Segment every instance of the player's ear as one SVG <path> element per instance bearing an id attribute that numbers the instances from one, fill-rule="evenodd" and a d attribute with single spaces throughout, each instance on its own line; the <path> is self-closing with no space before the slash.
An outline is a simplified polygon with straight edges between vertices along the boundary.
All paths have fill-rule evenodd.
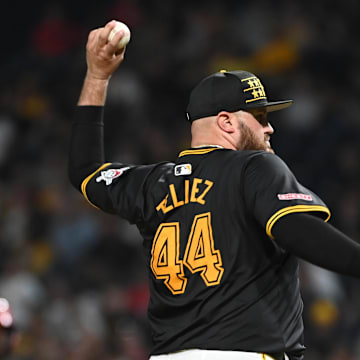
<path id="1" fill-rule="evenodd" d="M 228 133 L 233 133 L 235 130 L 235 115 L 226 111 L 222 111 L 217 114 L 217 118 L 216 119 L 218 127 L 223 131 L 227 132 Z"/>

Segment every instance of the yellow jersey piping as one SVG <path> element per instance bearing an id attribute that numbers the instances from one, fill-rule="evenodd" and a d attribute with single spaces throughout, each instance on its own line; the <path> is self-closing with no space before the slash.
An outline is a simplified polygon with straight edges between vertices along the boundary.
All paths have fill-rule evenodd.
<path id="1" fill-rule="evenodd" d="M 112 164 L 113 163 L 105 163 L 96 170 L 91 174 L 84 179 L 81 185 L 81 191 L 89 204 L 98 209 L 100 208 L 98 207 L 91 202 L 88 197 L 86 191 L 86 187 L 89 182 L 92 178 L 94 176 L 100 171 L 106 167 Z"/>
<path id="2" fill-rule="evenodd" d="M 199 155 L 206 154 L 215 150 L 218 150 L 222 148 L 214 147 L 216 148 L 207 148 L 195 149 L 185 150 L 179 153 L 178 157 L 181 157 L 187 155 Z"/>
<path id="3" fill-rule="evenodd" d="M 324 222 L 326 222 L 330 219 L 331 215 L 330 211 L 327 207 L 319 205 L 294 205 L 296 206 L 292 206 L 284 208 L 278 211 L 273 215 L 271 216 L 266 225 L 266 232 L 269 237 L 273 239 L 274 239 L 274 237 L 271 232 L 274 225 L 280 218 L 286 215 L 291 213 L 302 212 L 308 212 L 315 211 L 324 212 L 328 215 Z"/>
<path id="4" fill-rule="evenodd" d="M 266 354 L 262 353 L 261 352 L 262 360 L 271 360 L 269 359 L 274 360 L 276 360 L 274 358 Z"/>

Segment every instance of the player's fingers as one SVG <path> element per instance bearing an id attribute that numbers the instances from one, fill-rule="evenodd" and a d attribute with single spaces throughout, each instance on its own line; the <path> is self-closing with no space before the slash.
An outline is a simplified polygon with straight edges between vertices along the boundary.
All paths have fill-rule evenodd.
<path id="1" fill-rule="evenodd" d="M 96 36 L 97 34 L 101 29 L 102 28 L 95 28 L 97 29 L 92 29 L 94 30 L 90 31 L 88 38 L 88 40 L 92 41 Z"/>
<path id="2" fill-rule="evenodd" d="M 112 39 L 108 43 L 105 48 L 105 53 L 109 56 L 117 55 L 122 52 L 123 49 L 119 49 L 118 46 L 119 43 L 122 38 L 125 34 L 123 30 L 120 30 L 120 31 L 116 33 Z"/>
<path id="3" fill-rule="evenodd" d="M 100 29 L 98 28 L 99 29 L 95 29 L 90 32 L 88 36 L 87 46 L 89 47 L 95 44 L 97 37 L 98 33 Z"/>
<path id="4" fill-rule="evenodd" d="M 111 31 L 115 26 L 116 23 L 115 20 L 111 20 L 113 21 L 108 22 L 104 28 L 103 27 L 99 33 L 98 42 L 98 47 L 100 48 L 104 47 L 107 43 L 109 35 Z"/>

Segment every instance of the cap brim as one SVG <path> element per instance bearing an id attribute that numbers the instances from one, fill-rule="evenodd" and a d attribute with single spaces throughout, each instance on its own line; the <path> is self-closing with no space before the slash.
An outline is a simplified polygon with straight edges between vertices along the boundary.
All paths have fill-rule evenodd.
<path id="1" fill-rule="evenodd" d="M 285 101 L 267 102 L 267 103 L 256 106 L 252 106 L 248 108 L 266 108 L 267 112 L 271 112 L 281 110 L 287 108 L 292 105 L 293 101 L 294 100 L 283 100 Z"/>

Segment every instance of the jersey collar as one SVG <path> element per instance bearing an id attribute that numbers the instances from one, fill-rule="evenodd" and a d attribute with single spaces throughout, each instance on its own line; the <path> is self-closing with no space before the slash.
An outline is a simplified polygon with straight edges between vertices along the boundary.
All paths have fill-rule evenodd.
<path id="1" fill-rule="evenodd" d="M 182 157 L 188 155 L 201 155 L 206 154 L 213 151 L 221 149 L 225 149 L 223 147 L 216 145 L 204 145 L 202 146 L 181 151 L 178 156 L 178 157 Z"/>

